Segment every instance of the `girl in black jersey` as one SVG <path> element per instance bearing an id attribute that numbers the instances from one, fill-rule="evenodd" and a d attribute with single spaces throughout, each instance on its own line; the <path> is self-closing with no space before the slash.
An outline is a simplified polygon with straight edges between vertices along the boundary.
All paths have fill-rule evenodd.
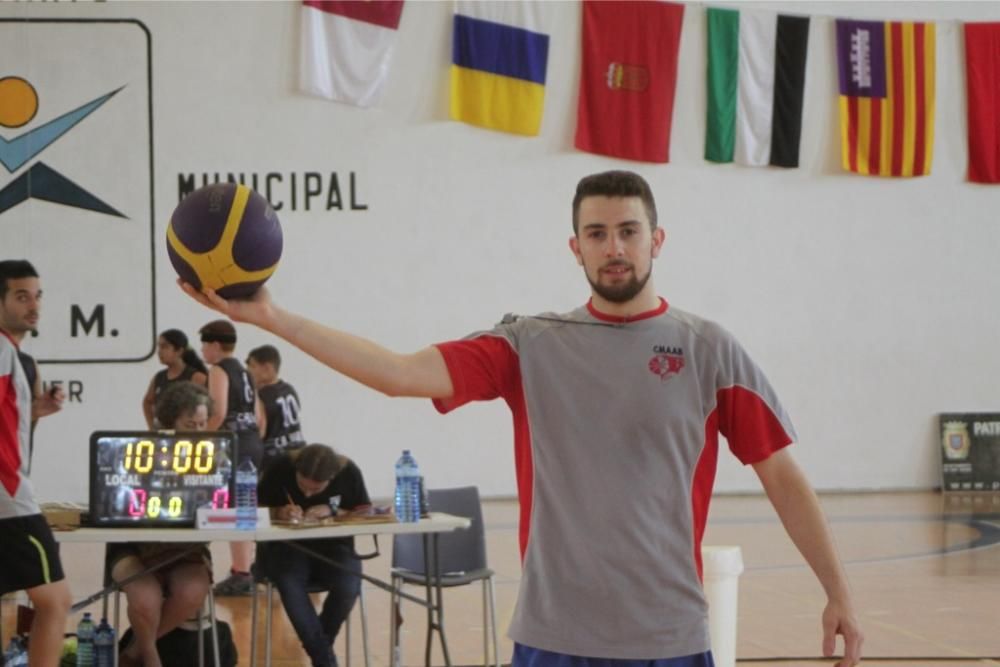
<path id="1" fill-rule="evenodd" d="M 179 329 L 170 329 L 161 333 L 157 342 L 157 354 L 159 361 L 167 367 L 156 373 L 151 380 L 142 402 L 142 407 L 148 429 L 158 428 L 154 413 L 154 408 L 157 398 L 166 387 L 175 382 L 189 381 L 203 387 L 207 385 L 208 369 L 194 350 L 190 348 L 187 336 Z"/>

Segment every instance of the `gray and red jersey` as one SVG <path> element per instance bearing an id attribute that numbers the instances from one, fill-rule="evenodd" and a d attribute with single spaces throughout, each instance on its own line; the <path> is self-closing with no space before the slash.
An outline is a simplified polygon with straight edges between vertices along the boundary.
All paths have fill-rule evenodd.
<path id="1" fill-rule="evenodd" d="M 0 519 L 29 516 L 40 513 L 40 509 L 35 500 L 32 486 L 27 474 L 29 460 L 32 390 L 18 356 L 18 347 L 8 335 L 0 329 Z"/>
<path id="2" fill-rule="evenodd" d="M 701 584 L 700 550 L 716 469 L 719 433 L 725 436 L 736 457 L 745 464 L 760 462 L 795 439 L 791 423 L 765 376 L 731 335 L 716 324 L 670 307 L 662 300 L 658 309 L 625 320 L 600 314 L 589 304 L 566 314 L 521 318 L 460 340 L 438 345 L 454 385 L 454 396 L 434 403 L 444 413 L 471 401 L 504 398 L 513 413 L 517 481 L 520 504 L 519 532 L 523 571 L 510 637 L 520 644 L 556 652 L 600 658 L 662 659 L 709 651 L 706 603 Z"/>

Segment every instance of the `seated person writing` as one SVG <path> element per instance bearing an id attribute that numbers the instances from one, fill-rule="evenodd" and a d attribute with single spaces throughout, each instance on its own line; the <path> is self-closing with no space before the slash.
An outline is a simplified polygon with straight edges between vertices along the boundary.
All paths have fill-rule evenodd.
<path id="1" fill-rule="evenodd" d="M 202 606 L 211 584 L 211 563 L 207 544 L 135 543 L 108 544 L 107 565 L 113 579 L 119 582 L 186 551 L 190 552 L 170 564 L 127 583 L 122 587 L 127 599 L 127 612 L 133 633 L 133 641 L 120 654 L 120 665 L 127 666 L 161 667 L 161 661 L 156 648 L 156 640 L 196 615 Z M 195 431 L 206 430 L 211 401 L 206 388 L 184 380 L 167 387 L 157 399 L 155 415 L 158 423 L 165 428 L 181 431 Z"/>
<path id="2" fill-rule="evenodd" d="M 287 542 L 267 542 L 258 544 L 256 569 L 274 583 L 280 593 L 283 607 L 314 667 L 335 667 L 337 662 L 332 650 L 332 644 L 342 624 L 348 616 L 360 591 L 361 564 L 355 553 L 353 537 L 303 540 L 302 545 L 340 564 L 344 569 L 335 568 L 300 551 Z M 370 502 L 361 472 L 355 464 L 326 445 L 310 444 L 298 450 L 283 454 L 268 467 L 260 483 L 258 496 L 260 505 L 271 508 L 272 519 L 303 522 L 333 517 L 339 507 L 343 513 Z M 318 616 L 306 589 L 319 585 L 328 592 Z"/>

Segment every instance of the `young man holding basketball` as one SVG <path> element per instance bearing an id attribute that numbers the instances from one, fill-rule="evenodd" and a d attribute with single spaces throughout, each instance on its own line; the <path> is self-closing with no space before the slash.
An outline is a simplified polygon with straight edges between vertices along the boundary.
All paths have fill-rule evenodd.
<path id="1" fill-rule="evenodd" d="M 234 319 L 253 323 L 293 344 L 335 370 L 388 395 L 429 397 L 443 413 L 472 401 L 503 397 L 512 408 L 521 514 L 520 539 L 524 572 L 510 635 L 515 642 L 513 665 L 581 667 L 609 659 L 624 667 L 634 660 L 655 661 L 655 667 L 705 667 L 711 665 L 706 606 L 700 582 L 700 547 L 714 475 L 720 433 L 743 464 L 752 465 L 789 534 L 817 576 L 829 597 L 823 616 L 823 653 L 833 655 L 836 635 L 844 636 L 843 667 L 859 663 L 862 637 L 847 580 L 815 494 L 787 450 L 795 434 L 771 386 L 740 345 L 720 326 L 670 306 L 656 294 L 650 270 L 665 241 L 648 183 L 630 172 L 606 172 L 581 179 L 573 203 L 573 231 L 568 245 L 591 286 L 590 302 L 568 313 L 508 319 L 491 330 L 403 355 L 281 309 L 263 289 L 249 301 L 228 301 L 184 287 L 191 296 Z M 638 510 L 623 518 L 616 499 L 629 498 Z"/>

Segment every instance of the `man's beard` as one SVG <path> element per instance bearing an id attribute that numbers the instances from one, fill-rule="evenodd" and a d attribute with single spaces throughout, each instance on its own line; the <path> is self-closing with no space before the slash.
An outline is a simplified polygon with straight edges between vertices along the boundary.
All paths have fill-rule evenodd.
<path id="1" fill-rule="evenodd" d="M 21 336 L 33 335 L 37 335 L 37 325 L 32 325 L 25 321 L 14 323 L 10 327 L 5 327 L 10 333 Z"/>
<path id="2" fill-rule="evenodd" d="M 642 291 L 651 276 L 651 269 L 641 278 L 637 277 L 633 265 L 628 265 L 632 270 L 630 279 L 626 282 L 611 286 L 603 285 L 591 279 L 588 272 L 584 271 L 587 279 L 595 293 L 608 302 L 620 304 L 629 302 Z M 626 266 L 626 264 L 611 264 L 608 266 Z"/>

